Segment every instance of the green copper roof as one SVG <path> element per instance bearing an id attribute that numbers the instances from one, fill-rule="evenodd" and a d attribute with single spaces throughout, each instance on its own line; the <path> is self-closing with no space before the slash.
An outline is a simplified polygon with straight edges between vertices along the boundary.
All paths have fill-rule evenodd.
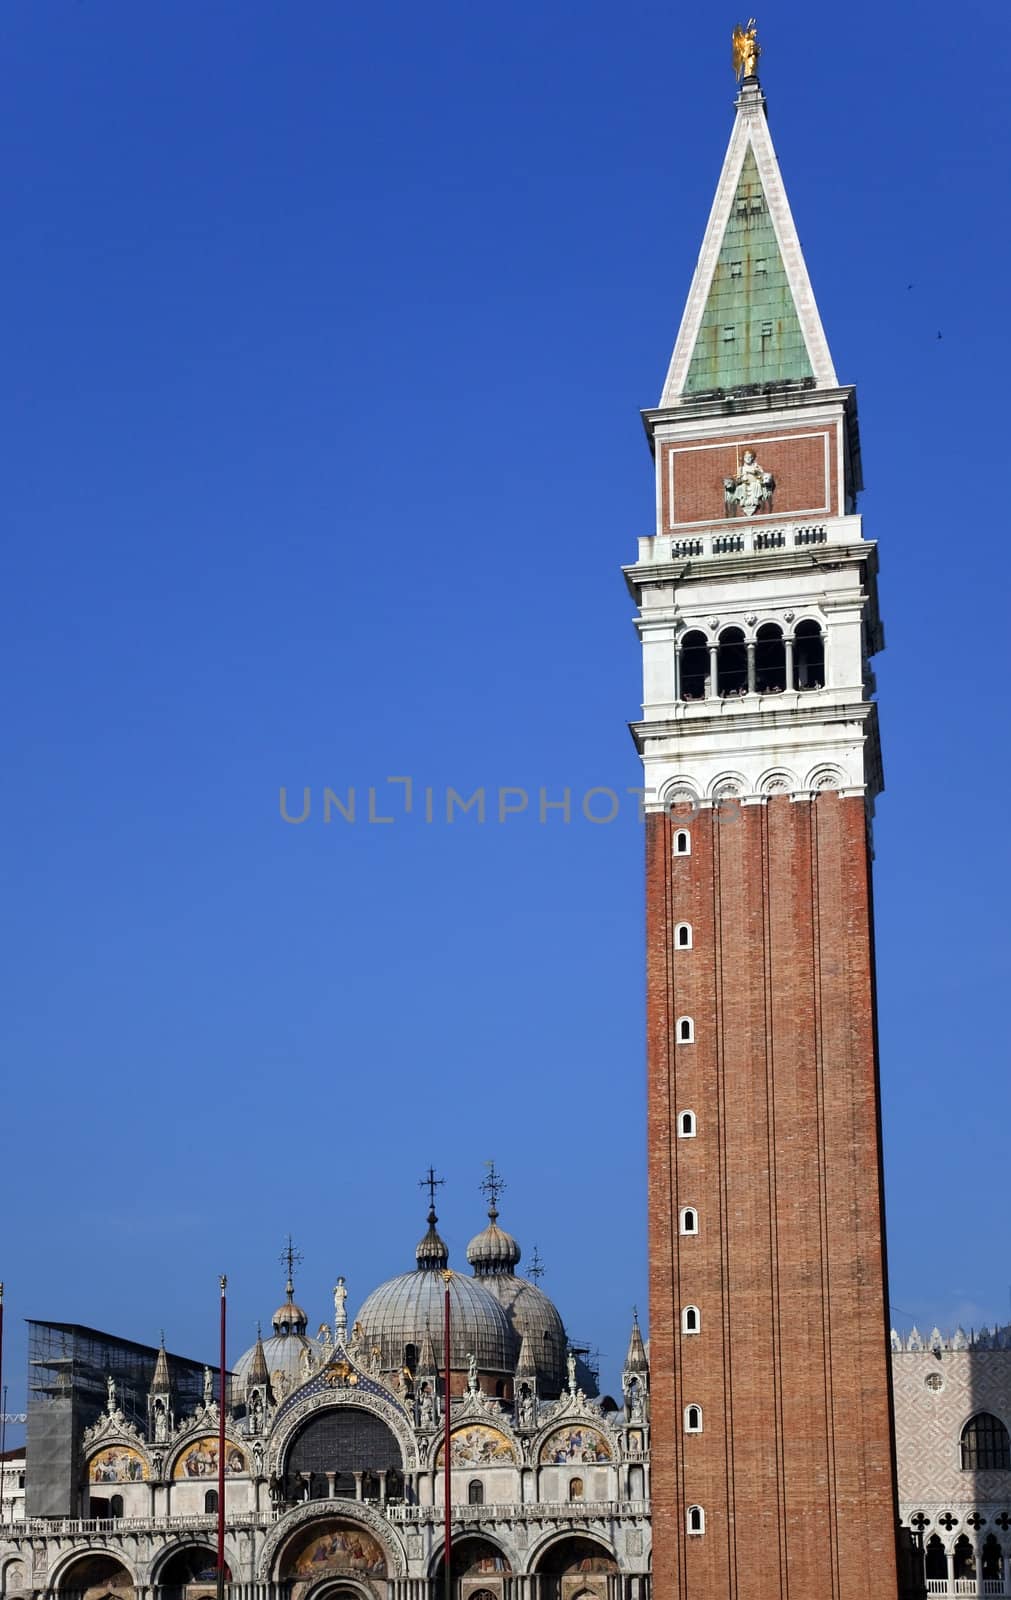
<path id="1" fill-rule="evenodd" d="M 683 391 L 686 395 L 756 383 L 811 377 L 812 367 L 761 184 L 753 150 L 748 146 Z"/>

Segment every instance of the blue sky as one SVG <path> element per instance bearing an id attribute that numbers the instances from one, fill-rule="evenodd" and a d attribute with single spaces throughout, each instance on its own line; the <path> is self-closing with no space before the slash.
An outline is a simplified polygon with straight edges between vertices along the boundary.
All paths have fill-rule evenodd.
<path id="1" fill-rule="evenodd" d="M 512 6 L 91 0 L 10 1 L 0 18 L 5 303 L 3 644 L 7 657 L 4 1079 L 5 1229 L 10 1405 L 24 1401 L 23 1316 L 77 1320 L 207 1358 L 214 1352 L 217 1272 L 229 1271 L 234 1356 L 280 1298 L 282 1240 L 290 1228 L 306 1257 L 297 1288 L 316 1325 L 342 1272 L 353 1309 L 376 1282 L 411 1265 L 425 1210 L 416 1182 L 431 1160 L 447 1179 L 439 1210 L 456 1265 L 483 1216 L 477 1185 L 491 1156 L 507 1177 L 501 1220 L 541 1256 L 570 1332 L 602 1350 L 604 1382 L 616 1385 L 633 1303 L 645 1306 L 641 834 L 631 800 L 607 826 L 581 816 L 586 789 L 634 785 L 640 663 L 620 568 L 652 525 L 652 473 L 638 409 L 656 403 L 731 126 L 730 14 L 658 3 Z M 1007 1017 L 1006 632 L 1007 94 L 990 61 L 1003 16 L 994 6 L 849 6 L 844 36 L 795 0 L 779 0 L 760 15 L 771 125 L 840 380 L 859 385 L 867 533 L 880 539 L 887 651 L 878 661 L 887 790 L 878 807 L 876 891 L 891 1288 L 898 1323 L 1007 1318 L 1011 1269 L 1006 1250 Z M 572 790 L 574 814 L 425 822 L 423 790 Z M 321 820 L 322 786 L 358 790 L 359 821 Z M 305 825 L 280 820 L 280 786 L 317 800 Z M 367 824 L 367 788 L 395 801 L 397 822 Z M 387 775 L 413 777 L 416 807 L 405 817 Z"/>

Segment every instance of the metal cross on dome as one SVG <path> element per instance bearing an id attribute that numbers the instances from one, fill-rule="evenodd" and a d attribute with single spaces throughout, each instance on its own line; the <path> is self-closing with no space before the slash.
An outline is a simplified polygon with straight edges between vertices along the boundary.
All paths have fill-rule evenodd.
<path id="1" fill-rule="evenodd" d="M 286 1266 L 289 1283 L 293 1281 L 295 1267 L 303 1262 L 303 1253 L 295 1247 L 291 1234 L 289 1233 L 283 1250 L 279 1259 L 282 1265 Z"/>
<path id="2" fill-rule="evenodd" d="M 419 1180 L 419 1187 L 427 1188 L 429 1192 L 430 1209 L 434 1211 L 435 1203 L 435 1192 L 437 1188 L 444 1185 L 445 1180 L 436 1177 L 434 1166 L 430 1165 L 426 1176 Z"/>
<path id="3" fill-rule="evenodd" d="M 479 1185 L 481 1191 L 488 1200 L 490 1209 L 497 1211 L 498 1200 L 507 1185 L 505 1181 L 497 1171 L 493 1159 L 484 1163 L 488 1170 L 486 1175 Z"/>

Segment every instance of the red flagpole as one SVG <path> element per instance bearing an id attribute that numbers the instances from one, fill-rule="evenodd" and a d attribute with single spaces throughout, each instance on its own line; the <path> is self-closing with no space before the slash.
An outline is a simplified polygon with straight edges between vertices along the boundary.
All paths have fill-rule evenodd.
<path id="1" fill-rule="evenodd" d="M 452 1511 L 451 1460 L 451 1433 L 450 1422 L 451 1400 L 450 1392 L 451 1378 L 450 1283 L 453 1273 L 447 1268 L 443 1273 L 445 1285 L 444 1310 L 444 1442 L 443 1446 L 444 1462 L 444 1580 L 445 1600 L 452 1600 L 451 1554 L 452 1550 L 451 1517 Z"/>
<path id="2" fill-rule="evenodd" d="M 220 1338 L 218 1474 L 217 1571 L 217 1590 L 218 1600 L 223 1600 L 225 1584 L 225 1469 L 226 1363 L 226 1298 L 227 1278 L 223 1274 L 220 1279 Z"/>

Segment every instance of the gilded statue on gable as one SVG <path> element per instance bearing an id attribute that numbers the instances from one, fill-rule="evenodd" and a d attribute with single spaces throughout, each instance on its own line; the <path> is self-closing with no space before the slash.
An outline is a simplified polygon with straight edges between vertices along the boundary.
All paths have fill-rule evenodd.
<path id="1" fill-rule="evenodd" d="M 752 16 L 744 26 L 736 25 L 733 32 L 732 41 L 734 70 L 738 81 L 757 76 L 758 58 L 762 51 L 758 41 L 756 19 Z"/>

